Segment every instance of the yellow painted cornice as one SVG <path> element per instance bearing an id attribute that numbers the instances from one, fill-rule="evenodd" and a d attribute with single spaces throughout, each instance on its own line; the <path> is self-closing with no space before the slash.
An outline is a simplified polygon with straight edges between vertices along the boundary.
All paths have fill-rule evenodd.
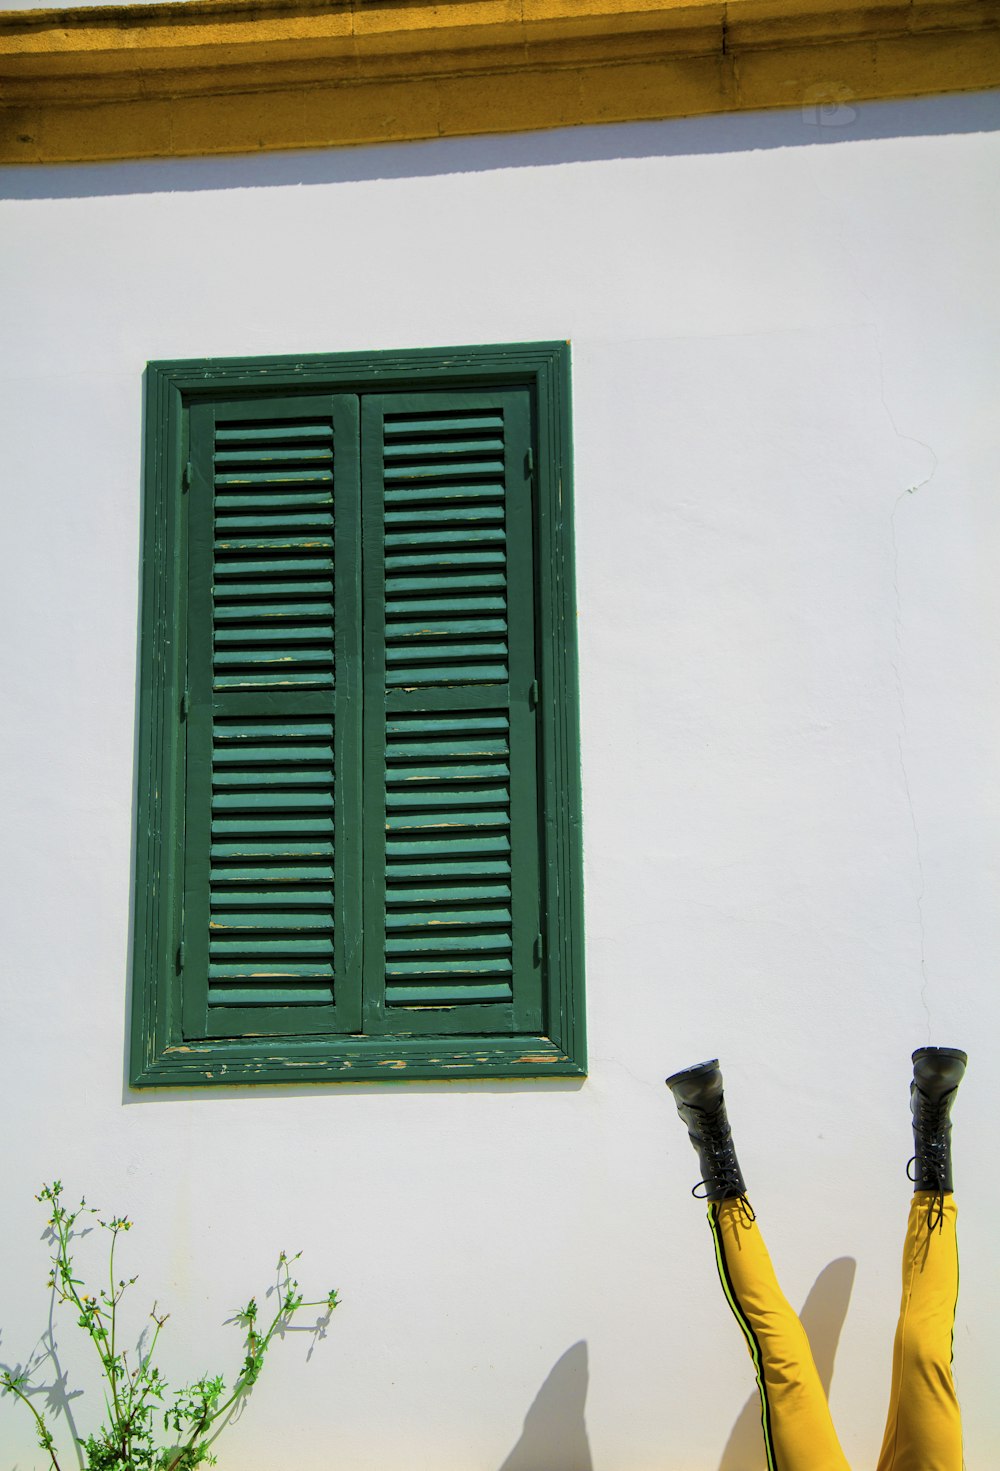
<path id="1" fill-rule="evenodd" d="M 1000 0 L 656 0 L 311 0 L 177 0 L 166 3 L 0 13 L 0 163 L 37 163 L 211 154 L 418 139 L 793 106 L 802 107 L 1000 86 Z"/>

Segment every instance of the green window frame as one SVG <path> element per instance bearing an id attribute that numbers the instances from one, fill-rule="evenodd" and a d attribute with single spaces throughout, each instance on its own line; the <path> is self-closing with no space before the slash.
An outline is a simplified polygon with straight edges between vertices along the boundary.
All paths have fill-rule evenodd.
<path id="1" fill-rule="evenodd" d="M 136 860 L 130 1078 L 132 1086 L 580 1075 L 586 1073 L 576 629 L 572 524 L 569 347 L 564 342 L 370 353 L 158 362 L 147 365 Z"/>

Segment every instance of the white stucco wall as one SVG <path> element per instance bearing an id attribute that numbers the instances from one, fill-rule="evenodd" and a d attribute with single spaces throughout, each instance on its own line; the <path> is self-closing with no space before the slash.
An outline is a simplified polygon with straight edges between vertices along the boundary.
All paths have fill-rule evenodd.
<path id="1" fill-rule="evenodd" d="M 772 1253 L 796 1307 L 832 1260 L 853 1257 L 858 1269 L 836 1363 L 831 1402 L 852 1464 L 873 1467 L 882 1430 L 906 1196 L 908 1051 L 928 1040 L 967 1046 L 973 1059 L 955 1115 L 964 1261 L 955 1355 L 973 1471 L 999 1459 L 994 1066 L 998 1029 L 1000 818 L 1000 509 L 996 423 L 999 110 L 993 98 L 970 98 L 257 159 L 3 172 L 0 181 L 3 510 L 0 892 L 4 908 L 0 1059 L 3 1110 L 0 1358 L 16 1361 L 46 1326 L 45 1254 L 33 1192 L 46 1177 L 138 1220 L 125 1251 L 145 1293 L 170 1309 L 164 1366 L 184 1375 L 238 1362 L 237 1336 L 221 1319 L 267 1277 L 277 1248 L 304 1249 L 303 1282 L 341 1287 L 345 1303 L 310 1361 L 304 1336 L 281 1343 L 244 1419 L 220 1442 L 221 1466 L 247 1471 L 502 1471 L 535 1396 L 564 1354 L 506 1471 L 748 1471 L 724 1446 L 752 1386 L 748 1358 L 717 1287 L 703 1209 L 687 1197 L 697 1166 L 661 1082 L 666 1071 L 721 1054 L 737 1142 Z M 142 366 L 148 358 L 359 349 L 568 337 L 573 341 L 591 1074 L 586 1083 L 302 1087 L 135 1095 L 123 1087 L 133 770 Z M 1 1471 L 42 1466 L 26 1416 L 0 1401 Z M 59 1335 L 72 1386 L 80 1382 L 68 1322 Z M 837 1267 L 824 1280 L 831 1302 L 846 1279 Z"/>

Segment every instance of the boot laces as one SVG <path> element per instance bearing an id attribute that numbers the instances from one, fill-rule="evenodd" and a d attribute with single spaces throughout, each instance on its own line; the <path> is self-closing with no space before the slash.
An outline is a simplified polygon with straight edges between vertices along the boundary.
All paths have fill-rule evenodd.
<path id="1" fill-rule="evenodd" d="M 700 1200 L 708 1199 L 711 1191 L 721 1186 L 727 1192 L 720 1198 L 726 1200 L 733 1199 L 737 1201 L 742 1215 L 749 1224 L 756 1220 L 755 1213 L 745 1193 L 741 1191 L 741 1181 L 738 1170 L 724 1175 L 720 1174 L 711 1179 L 703 1179 L 692 1188 L 691 1193 L 694 1198 Z M 704 1186 L 704 1193 L 698 1194 Z"/>
<path id="2" fill-rule="evenodd" d="M 727 1123 L 722 1123 L 717 1115 L 703 1115 L 699 1123 L 698 1146 L 710 1166 L 709 1173 L 693 1187 L 691 1193 L 694 1198 L 702 1200 L 721 1190 L 723 1198 L 738 1199 L 743 1216 L 750 1222 L 755 1221 L 755 1214 L 745 1194 L 741 1173 L 732 1141 L 731 1131 Z"/>
<path id="3" fill-rule="evenodd" d="M 948 1172 L 949 1145 L 948 1128 L 951 1093 L 935 1102 L 919 1091 L 919 1107 L 914 1119 L 920 1145 L 919 1166 L 917 1154 L 913 1156 L 907 1166 L 907 1174 L 910 1180 L 933 1193 L 928 1206 L 928 1230 L 943 1229 L 944 1219 L 945 1188 Z M 917 1167 L 921 1176 L 918 1182 Z"/>

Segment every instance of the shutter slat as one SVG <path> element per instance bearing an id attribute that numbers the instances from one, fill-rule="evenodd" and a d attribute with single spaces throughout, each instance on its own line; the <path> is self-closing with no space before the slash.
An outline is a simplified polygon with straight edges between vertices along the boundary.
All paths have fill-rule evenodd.
<path id="1" fill-rule="evenodd" d="M 268 860 L 313 859 L 332 856 L 334 851 L 333 842 L 317 839 L 306 841 L 276 836 L 256 840 L 248 837 L 242 841 L 212 841 L 210 852 L 212 859 L 221 861 L 230 859 L 243 860 L 257 859 Z"/>
<path id="2" fill-rule="evenodd" d="M 311 809 L 333 812 L 333 796 L 329 790 L 304 790 L 292 786 L 280 791 L 252 789 L 232 792 L 217 792 L 213 799 L 213 812 L 242 811 L 252 812 L 276 809 L 295 811 Z"/>
<path id="3" fill-rule="evenodd" d="M 270 960 L 259 965 L 249 965 L 245 962 L 212 962 L 207 971 L 211 978 L 221 982 L 235 981 L 243 983 L 257 981 L 271 983 L 284 977 L 295 978 L 327 978 L 327 992 L 333 973 L 329 963 L 318 960 L 287 961 L 283 960 Z M 218 992 L 221 998 L 224 989 L 220 986 Z M 275 996 L 282 994 L 276 990 Z"/>
<path id="4" fill-rule="evenodd" d="M 468 805 L 481 805 L 487 807 L 506 806 L 509 800 L 509 790 L 506 784 L 502 786 L 469 788 L 466 784 L 456 791 L 422 788 L 416 791 L 410 789 L 396 790 L 394 783 L 387 788 L 386 801 L 387 811 L 412 808 L 420 808 L 425 810 L 446 809 Z"/>
<path id="5" fill-rule="evenodd" d="M 417 482 L 385 487 L 385 507 L 394 509 L 417 507 L 423 504 L 456 504 L 468 501 L 474 502 L 485 500 L 495 501 L 502 492 L 502 486 L 493 481 L 475 483 L 451 481 L 439 484 Z"/>
<path id="6" fill-rule="evenodd" d="M 399 858 L 423 856 L 439 856 L 443 857 L 472 855 L 507 854 L 510 850 L 510 842 L 505 836 L 487 835 L 475 835 L 461 830 L 448 836 L 435 839 L 386 839 L 387 858 Z"/>
<path id="7" fill-rule="evenodd" d="M 254 444 L 267 444 L 276 440 L 295 442 L 307 440 L 333 440 L 332 426 L 328 423 L 299 423 L 287 421 L 283 423 L 270 425 L 247 420 L 244 424 L 219 423 L 216 428 L 215 440 L 220 444 L 238 441 Z"/>
<path id="8" fill-rule="evenodd" d="M 265 595 L 276 599 L 321 597 L 328 601 L 332 599 L 333 581 L 328 577 L 320 580 L 311 580 L 304 578 L 300 581 L 276 582 L 269 578 L 264 588 L 259 582 L 244 582 L 234 581 L 217 584 L 213 589 L 216 608 L 236 605 L 244 599 L 258 600 Z M 242 616 L 237 610 L 231 616 Z"/>
<path id="9" fill-rule="evenodd" d="M 387 436 L 384 448 L 385 462 L 388 467 L 399 457 L 412 458 L 421 453 L 438 458 L 450 455 L 490 455 L 494 457 L 503 453 L 503 438 L 485 436 L 475 439 L 444 439 L 439 434 L 434 436 L 425 444 L 420 444 L 417 436 L 407 436 L 407 442 L 399 443 L 393 442 L 393 436 Z"/>
<path id="10" fill-rule="evenodd" d="M 318 510 L 297 513 L 288 508 L 284 508 L 271 514 L 230 514 L 228 508 L 217 502 L 217 526 L 222 542 L 241 533 L 266 532 L 277 526 L 287 533 L 314 531 L 322 534 L 332 531 L 333 518 L 331 513 Z"/>
<path id="11" fill-rule="evenodd" d="M 467 855 L 457 854 L 455 863 L 450 864 L 436 855 L 429 855 L 435 859 L 433 864 L 400 861 L 398 854 L 386 866 L 386 893 L 391 896 L 394 892 L 403 893 L 402 889 L 394 889 L 394 885 L 415 881 L 422 883 L 443 883 L 452 877 L 457 884 L 465 884 L 476 878 L 505 879 L 509 890 L 510 864 L 506 858 L 486 859 L 473 859 Z"/>
<path id="12" fill-rule="evenodd" d="M 397 575 L 440 569 L 453 580 L 446 585 L 459 587 L 470 585 L 455 569 L 470 569 L 470 575 L 477 575 L 483 568 L 504 566 L 506 561 L 503 546 L 499 544 L 491 549 L 466 550 L 464 546 L 457 545 L 448 547 L 443 546 L 439 552 L 430 547 L 424 551 L 389 550 L 386 555 L 386 568 L 389 573 Z M 442 586 L 439 581 L 430 586 Z"/>
<path id="13" fill-rule="evenodd" d="M 214 786 L 217 791 L 235 788 L 256 788 L 264 790 L 279 787 L 283 788 L 314 787 L 329 790 L 331 775 L 328 769 L 318 764 L 315 769 L 277 770 L 265 766 L 259 771 L 244 771 L 223 766 L 215 771 Z"/>
<path id="14" fill-rule="evenodd" d="M 465 664 L 453 670 L 440 665 L 400 668 L 391 672 L 387 681 L 389 685 L 408 688 L 446 684 L 476 683 L 487 684 L 505 683 L 507 676 L 507 666 L 495 664 L 473 665 Z"/>
<path id="15" fill-rule="evenodd" d="M 255 816 L 242 818 L 233 817 L 213 818 L 211 824 L 212 837 L 229 838 L 244 835 L 250 840 L 265 841 L 270 837 L 297 837 L 308 834 L 315 835 L 320 838 L 328 834 L 332 842 L 334 827 L 332 817 L 327 823 L 314 818 L 301 818 L 286 816 L 265 817 Z"/>
<path id="16" fill-rule="evenodd" d="M 402 1006 L 420 1006 L 424 1009 L 445 1006 L 452 1007 L 463 1002 L 468 1004 L 505 1001 L 510 998 L 510 985 L 504 982 L 488 983 L 473 981 L 463 986 L 460 993 L 452 993 L 449 1000 L 442 1002 L 440 986 L 428 985 L 386 984 L 386 996 L 390 1004 Z"/>
<path id="17" fill-rule="evenodd" d="M 438 594 L 473 592 L 506 588 L 506 576 L 501 572 L 476 573 L 461 576 L 448 573 L 434 577 L 386 576 L 386 595 L 434 592 Z"/>
<path id="18" fill-rule="evenodd" d="M 414 480 L 440 482 L 463 477 L 472 481 L 489 478 L 502 491 L 502 477 L 504 469 L 502 461 L 486 459 L 480 460 L 466 460 L 447 464 L 443 458 L 437 456 L 433 461 L 404 464 L 387 465 L 384 472 L 386 485 L 399 486 L 400 482 Z"/>
<path id="19" fill-rule="evenodd" d="M 235 462 L 268 464 L 317 460 L 329 462 L 331 452 L 329 448 L 311 447 L 304 444 L 298 444 L 293 448 L 281 447 L 277 445 L 262 443 L 258 440 L 241 449 L 217 450 L 213 457 L 215 464 L 231 464 Z"/>
<path id="20" fill-rule="evenodd" d="M 486 808 L 474 811 L 428 810 L 387 814 L 386 833 L 415 832 L 431 830 L 440 830 L 451 833 L 459 829 L 478 828 L 506 828 L 509 823 L 509 809 L 505 806 L 501 808 Z"/>
<path id="21" fill-rule="evenodd" d="M 450 780 L 464 783 L 481 782 L 510 777 L 510 767 L 505 763 L 486 764 L 469 762 L 463 765 L 443 765 L 423 767 L 409 766 L 401 770 L 397 778 L 391 769 L 389 773 L 390 779 L 408 784 L 438 783 L 443 780 Z"/>
<path id="22" fill-rule="evenodd" d="M 386 906 L 401 905 L 430 904 L 436 906 L 440 904 L 451 904 L 467 900 L 483 903 L 493 900 L 509 900 L 511 895 L 510 883 L 486 883 L 472 884 L 465 878 L 458 878 L 452 883 L 439 882 L 431 888 L 413 884 L 388 884 L 386 894 Z M 387 913 L 387 925 L 391 918 Z"/>
<path id="23" fill-rule="evenodd" d="M 452 910 L 442 909 L 436 905 L 430 909 L 422 908 L 396 911 L 387 915 L 387 929 L 406 929 L 435 928 L 439 926 L 456 927 L 509 926 L 512 920 L 510 909 L 497 906 L 489 909 L 468 909 Z"/>
<path id="24" fill-rule="evenodd" d="M 286 931 L 321 930 L 330 931 L 329 913 L 315 913 L 305 910 L 301 912 L 272 910 L 258 912 L 252 911 L 236 911 L 220 907 L 220 897 L 216 892 L 214 896 L 213 913 L 210 928 L 213 939 L 225 938 L 248 930 Z"/>
<path id="25" fill-rule="evenodd" d="M 262 1007 L 300 1006 L 321 1004 L 327 1001 L 330 993 L 328 984 L 306 985 L 283 984 L 279 987 L 263 985 L 258 988 L 242 987 L 238 985 L 228 985 L 224 987 L 208 986 L 208 1004 L 214 1008 L 239 1007 Z"/>
<path id="26" fill-rule="evenodd" d="M 488 615 L 505 612 L 506 602 L 502 597 L 478 595 L 469 593 L 463 598 L 440 598 L 386 599 L 386 613 L 389 618 L 398 617 L 413 618 L 466 613 L 480 615 Z"/>
<path id="27" fill-rule="evenodd" d="M 302 664 L 332 667 L 333 654 L 329 647 L 313 642 L 298 648 L 280 646 L 257 648 L 252 645 L 239 649 L 217 648 L 214 662 L 217 668 L 222 667 L 245 665 L 251 670 L 253 666 L 277 663 L 295 665 L 288 673 L 300 672 Z M 311 632 L 311 636 L 314 641 L 316 636 Z"/>
<path id="28" fill-rule="evenodd" d="M 216 523 L 220 534 L 215 540 L 216 551 L 236 556 L 272 551 L 282 554 L 304 551 L 312 554 L 327 549 L 333 536 L 324 534 L 322 527 L 316 534 L 298 534 L 294 528 L 270 536 L 252 537 L 241 537 L 230 534 L 230 529 L 224 524 L 220 526 Z M 330 547 L 330 564 L 332 568 L 332 547 Z M 332 533 L 332 521 L 329 527 Z"/>
<path id="29" fill-rule="evenodd" d="M 213 884 L 239 885 L 246 884 L 279 886 L 269 891 L 274 893 L 276 902 L 288 903 L 294 902 L 295 886 L 326 882 L 333 886 L 334 870 L 332 864 L 303 863 L 293 867 L 262 863 L 258 865 L 248 866 L 233 862 L 210 867 L 210 877 Z M 228 889 L 226 893 L 226 903 L 234 903 L 236 890 Z M 259 888 L 253 892 L 260 894 Z M 330 892 L 332 902 L 332 886 Z"/>
<path id="30" fill-rule="evenodd" d="M 239 958 L 255 961 L 259 958 L 284 957 L 291 961 L 316 956 L 333 956 L 333 937 L 310 937 L 299 934 L 290 934 L 275 938 L 253 933 L 237 937 L 216 937 L 214 931 L 210 938 L 210 958 L 221 963 L 235 963 Z"/>
<path id="31" fill-rule="evenodd" d="M 303 741 L 312 741 L 320 738 L 326 741 L 328 750 L 334 734 L 333 722 L 329 718 L 297 716 L 293 719 L 279 720 L 262 718 L 254 720 L 252 727 L 248 728 L 235 720 L 220 720 L 215 722 L 213 736 L 219 749 L 241 749 L 241 743 L 255 742 L 261 739 L 278 739 L 283 743 L 279 749 L 287 755 L 290 751 L 299 752 Z M 290 741 L 296 742 L 293 746 L 288 745 Z"/>
<path id="32" fill-rule="evenodd" d="M 478 978 L 485 975 L 510 976 L 513 966 L 508 958 L 455 956 L 451 957 L 425 958 L 411 961 L 393 959 L 386 963 L 386 977 L 421 977 L 425 979 L 438 978 L 443 984 L 436 989 L 439 1000 L 461 999 L 460 994 L 446 987 L 447 981 L 460 987 L 464 977 Z M 508 986 L 507 998 L 511 992 Z"/>
<path id="33" fill-rule="evenodd" d="M 332 556 L 303 555 L 297 559 L 276 557 L 272 559 L 251 561 L 237 557 L 217 560 L 215 571 L 215 579 L 230 577 L 243 579 L 248 578 L 270 578 L 298 573 L 304 577 L 315 578 L 318 574 L 333 572 Z M 262 593 L 262 586 L 258 583 L 253 586 L 253 595 L 259 598 Z M 224 594 L 231 595 L 230 590 L 226 589 Z"/>
<path id="34" fill-rule="evenodd" d="M 281 672 L 265 680 L 269 687 L 290 690 L 294 688 L 309 690 L 326 688 L 332 690 L 334 685 L 333 675 L 319 670 L 301 672 Z M 229 690 L 236 692 L 258 690 L 265 681 L 260 671 L 247 671 L 238 675 L 216 675 L 215 685 L 218 691 Z"/>
<path id="35" fill-rule="evenodd" d="M 279 647 L 258 649 L 251 644 L 240 649 L 216 649 L 215 666 L 232 678 L 232 672 L 244 665 L 244 674 L 251 675 L 256 674 L 256 665 L 289 665 L 289 669 L 282 669 L 282 674 L 294 675 L 313 672 L 313 668 L 331 668 L 334 658 L 331 651 L 318 644 L 306 644 L 298 650 L 283 644 Z M 303 665 L 310 665 L 311 669 L 303 669 Z"/>
<path id="36" fill-rule="evenodd" d="M 389 625 L 387 633 L 387 644 L 391 640 L 386 652 L 387 663 L 418 662 L 422 663 L 480 661 L 490 659 L 505 660 L 507 652 L 506 640 L 485 639 L 459 644 L 438 644 L 432 641 L 416 646 L 407 641 L 399 643 L 400 635 L 394 625 Z"/>
<path id="37" fill-rule="evenodd" d="M 445 734 L 450 737 L 455 733 L 475 734 L 481 736 L 485 734 L 493 735 L 507 732 L 508 721 L 503 714 L 492 714 L 487 710 L 444 713 L 423 718 L 420 713 L 408 714 L 397 719 L 392 711 L 387 712 L 386 723 L 386 733 L 391 736 L 406 734 L 416 737 L 429 733 Z"/>
<path id="38" fill-rule="evenodd" d="M 431 435 L 437 438 L 454 432 L 466 434 L 476 431 L 502 431 L 504 426 L 503 415 L 474 412 L 464 414 L 456 412 L 451 415 L 444 413 L 428 417 L 416 415 L 398 414 L 386 417 L 384 424 L 384 439 L 388 444 L 401 437 L 417 439 L 425 435 Z"/>
<path id="39" fill-rule="evenodd" d="M 506 623 L 504 619 L 487 618 L 475 619 L 460 619 L 414 622 L 393 621 L 389 626 L 393 639 L 416 639 L 450 637 L 460 638 L 464 635 L 479 635 L 503 634 L 506 630 Z M 500 645 L 500 651 L 505 653 L 505 645 Z"/>
<path id="40" fill-rule="evenodd" d="M 295 888 L 285 884 L 272 888 L 226 888 L 213 874 L 213 891 L 216 896 L 216 911 L 221 915 L 243 907 L 256 913 L 268 908 L 287 908 L 294 906 L 331 909 L 333 902 L 333 888 Z M 267 875 L 257 874 L 257 882 L 267 882 Z M 227 874 L 226 885 L 233 880 Z"/>
<path id="41" fill-rule="evenodd" d="M 228 489 L 254 485 L 303 487 L 308 485 L 323 486 L 332 483 L 332 471 L 313 469 L 293 470 L 286 468 L 276 468 L 272 470 L 229 472 L 217 472 L 215 479 L 216 490 L 224 491 Z"/>
<path id="42" fill-rule="evenodd" d="M 432 717 L 415 716 L 412 724 L 399 720 L 392 721 L 388 727 L 388 733 L 395 738 L 386 749 L 387 762 L 406 762 L 414 758 L 431 759 L 437 757 L 465 759 L 506 755 L 509 749 L 506 736 L 463 740 L 458 737 L 464 728 L 445 718 L 437 720 Z M 406 736 L 411 730 L 420 740 L 406 740 Z M 506 730 L 502 717 L 495 717 L 501 729 Z M 457 732 L 453 737 L 447 738 L 452 730 Z"/>
<path id="43" fill-rule="evenodd" d="M 309 490 L 298 487 L 275 488 L 274 494 L 256 490 L 251 493 L 223 487 L 216 490 L 216 504 L 219 510 L 227 515 L 248 512 L 259 514 L 288 511 L 292 512 L 309 511 L 315 508 L 326 510 L 334 505 L 331 489 Z"/>
<path id="44" fill-rule="evenodd" d="M 495 523 L 502 523 L 504 518 L 502 507 L 494 503 L 464 507 L 449 505 L 440 506 L 414 505 L 410 500 L 397 509 L 386 510 L 384 519 L 388 534 L 395 536 L 401 527 L 474 526 L 485 526 Z"/>
<path id="45" fill-rule="evenodd" d="M 287 764 L 290 754 L 294 754 L 297 765 L 320 763 L 329 767 L 331 757 L 329 747 L 309 745 L 295 747 L 264 745 L 235 745 L 227 748 L 220 743 L 215 750 L 215 765 L 237 764 L 266 767 L 272 763 Z M 281 728 L 260 729 L 259 735 L 266 738 L 281 733 Z"/>
<path id="46" fill-rule="evenodd" d="M 313 623 L 296 626 L 276 628 L 260 627 L 250 624 L 246 627 L 225 626 L 217 628 L 215 637 L 217 651 L 222 644 L 224 653 L 217 653 L 216 659 L 232 657 L 229 645 L 240 644 L 263 644 L 276 643 L 313 645 L 319 653 L 325 653 L 332 663 L 332 656 L 326 644 L 321 642 L 325 629 Z"/>
<path id="47" fill-rule="evenodd" d="M 453 953 L 497 952 L 498 964 L 504 959 L 502 953 L 512 950 L 512 940 L 508 933 L 506 937 L 492 933 L 478 933 L 472 930 L 465 934 L 408 935 L 401 937 L 386 937 L 386 957 L 401 955 L 417 956 L 426 951 L 431 957 L 431 965 L 442 963 Z M 387 959 L 387 969 L 394 965 L 394 960 Z"/>
<path id="48" fill-rule="evenodd" d="M 232 604 L 224 602 L 216 606 L 215 615 L 217 627 L 217 638 L 222 636 L 229 622 L 258 621 L 269 623 L 275 620 L 308 620 L 312 622 L 320 620 L 328 622 L 332 619 L 333 607 L 331 602 L 302 599 L 298 601 L 276 601 L 268 603 Z"/>

